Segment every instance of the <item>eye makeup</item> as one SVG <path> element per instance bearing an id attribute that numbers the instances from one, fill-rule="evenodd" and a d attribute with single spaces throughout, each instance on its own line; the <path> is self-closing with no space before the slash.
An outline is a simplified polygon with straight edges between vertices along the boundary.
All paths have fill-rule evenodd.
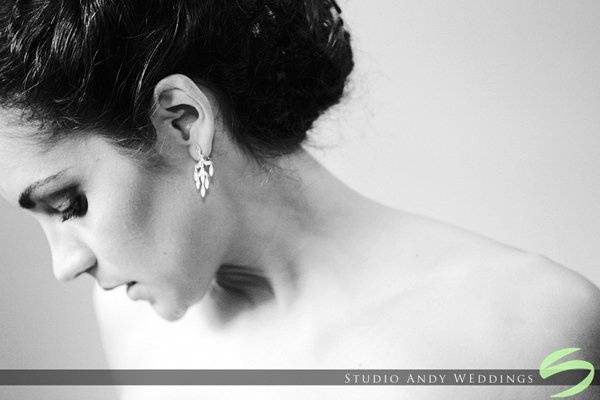
<path id="1" fill-rule="evenodd" d="M 86 197 L 81 190 L 78 184 L 70 184 L 51 193 L 35 197 L 34 200 L 40 204 L 44 210 L 46 212 L 51 215 L 59 215 L 62 223 L 72 218 L 84 216 L 87 211 L 88 206 Z"/>
<path id="2" fill-rule="evenodd" d="M 72 183 L 46 194 L 40 193 L 42 190 L 38 189 L 31 193 L 27 193 L 25 197 L 21 197 L 20 202 L 21 206 L 28 209 L 33 209 L 38 208 L 42 211 L 50 215 L 59 215 L 62 223 L 72 218 L 81 217 L 86 214 L 88 207 L 87 198 L 77 183 Z"/>
<path id="3" fill-rule="evenodd" d="M 63 170 L 44 179 L 39 180 L 35 182 L 30 185 L 23 191 L 19 197 L 18 202 L 21 207 L 25 209 L 32 209 L 36 207 L 36 203 L 32 198 L 41 198 L 40 192 L 43 192 L 45 188 L 53 185 L 56 181 L 60 181 L 65 174 L 66 170 Z M 73 186 L 72 184 L 67 186 Z"/>
<path id="4" fill-rule="evenodd" d="M 50 197 L 49 195 L 44 195 L 44 192 L 48 192 L 53 196 L 61 192 L 69 189 L 77 185 L 71 184 L 63 184 L 64 188 L 58 190 L 52 191 L 52 186 L 56 186 L 56 181 L 60 182 L 68 171 L 65 169 L 43 179 L 38 180 L 30 185 L 23 191 L 19 197 L 19 205 L 26 210 L 30 210 L 36 207 L 36 203 L 35 200 Z"/>
<path id="5" fill-rule="evenodd" d="M 87 198 L 83 193 L 79 192 L 75 192 L 70 194 L 65 194 L 66 198 L 65 196 L 59 206 L 52 207 L 61 215 L 61 221 L 64 222 L 72 218 L 77 218 L 81 217 L 85 215 L 88 207 Z"/>

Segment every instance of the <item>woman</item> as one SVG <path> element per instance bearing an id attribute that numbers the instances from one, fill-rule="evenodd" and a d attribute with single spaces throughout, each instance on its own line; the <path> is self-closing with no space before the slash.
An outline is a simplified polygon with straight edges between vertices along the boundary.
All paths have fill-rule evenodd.
<path id="1" fill-rule="evenodd" d="M 339 101 L 353 66 L 350 38 L 334 1 L 117 1 L 6 1 L 1 8 L 0 79 L 2 106 L 0 145 L 0 191 L 9 202 L 31 211 L 41 224 L 51 246 L 55 277 L 66 282 L 87 272 L 105 292 L 97 293 L 97 309 L 111 368 L 537 368 L 544 356 L 561 347 L 582 347 L 579 357 L 599 365 L 600 293 L 588 280 L 544 257 L 516 249 L 452 226 L 383 206 L 349 189 L 301 148 L 307 132 L 320 114 Z M 491 388 L 486 398 L 505 392 Z M 419 392 L 415 394 L 434 397 L 440 392 Z M 407 391 L 396 387 L 392 399 Z M 465 389 L 462 399 L 477 392 Z"/>

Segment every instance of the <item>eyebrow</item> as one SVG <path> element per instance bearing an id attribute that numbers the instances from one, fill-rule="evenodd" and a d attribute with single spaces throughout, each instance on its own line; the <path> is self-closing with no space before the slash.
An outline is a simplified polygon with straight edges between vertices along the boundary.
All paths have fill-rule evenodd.
<path id="1" fill-rule="evenodd" d="M 55 174 L 35 182 L 30 185 L 20 194 L 18 202 L 20 206 L 25 209 L 31 209 L 35 208 L 35 203 L 32 199 L 32 193 L 44 186 L 61 177 L 67 170 L 63 170 Z"/>

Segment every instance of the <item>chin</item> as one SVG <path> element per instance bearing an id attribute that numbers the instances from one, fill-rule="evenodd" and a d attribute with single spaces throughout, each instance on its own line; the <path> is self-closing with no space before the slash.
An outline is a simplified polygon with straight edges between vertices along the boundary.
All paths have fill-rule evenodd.
<path id="1" fill-rule="evenodd" d="M 162 318 L 167 321 L 173 322 L 179 320 L 185 315 L 187 311 L 187 307 L 179 306 L 172 306 L 162 305 L 154 302 L 153 307 L 156 313 Z"/>

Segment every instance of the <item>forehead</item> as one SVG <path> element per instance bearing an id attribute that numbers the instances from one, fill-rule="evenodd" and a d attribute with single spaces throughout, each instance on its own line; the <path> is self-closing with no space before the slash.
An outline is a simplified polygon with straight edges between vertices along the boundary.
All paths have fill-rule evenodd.
<path id="1" fill-rule="evenodd" d="M 95 158 L 108 150 L 92 135 L 62 140 L 51 147 L 44 146 L 35 139 L 35 135 L 40 135 L 39 128 L 31 124 L 24 124 L 16 119 L 0 115 L 0 194 L 12 204 L 16 203 L 21 192 L 28 186 L 34 182 L 64 170 L 77 174 L 83 173 L 92 166 Z"/>

